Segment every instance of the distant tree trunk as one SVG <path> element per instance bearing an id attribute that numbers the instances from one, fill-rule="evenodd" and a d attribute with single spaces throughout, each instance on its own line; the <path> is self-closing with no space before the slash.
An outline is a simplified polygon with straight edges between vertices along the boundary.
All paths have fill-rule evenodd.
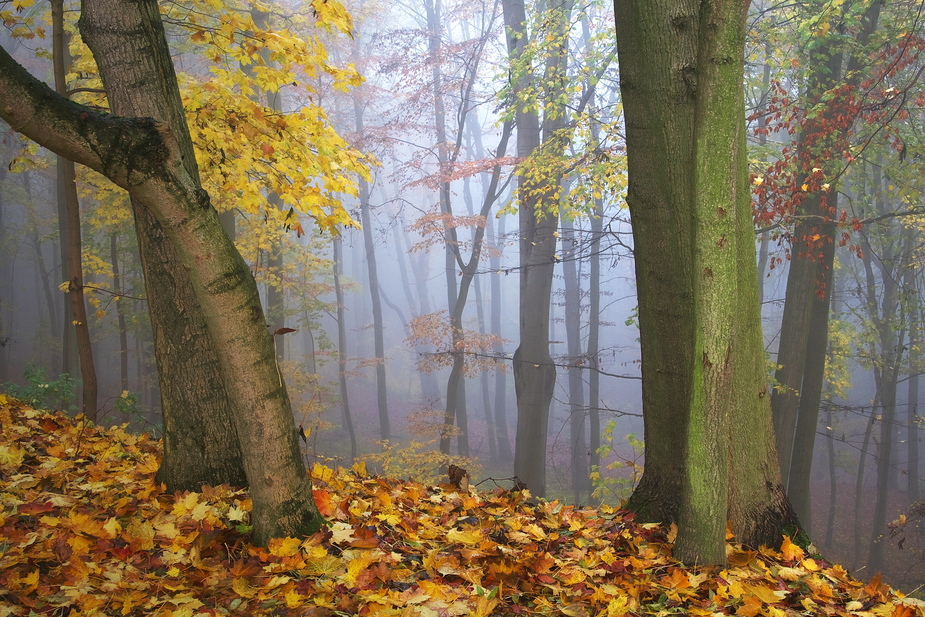
<path id="1" fill-rule="evenodd" d="M 918 325 L 916 323 L 916 330 L 910 334 L 910 371 L 908 387 L 907 408 L 907 447 L 908 451 L 907 470 L 907 485 L 908 499 L 910 503 L 916 503 L 921 499 L 920 492 L 919 467 L 919 432 L 918 427 L 920 419 L 918 412 L 920 376 L 919 372 L 920 360 L 917 345 L 921 344 Z"/>
<path id="2" fill-rule="evenodd" d="M 499 359 L 496 366 L 494 384 L 494 400 L 491 404 L 486 397 L 485 403 L 487 420 L 491 426 L 491 433 L 494 437 L 499 462 L 508 462 L 513 460 L 508 431 L 506 415 L 506 392 L 507 372 Z M 485 221 L 489 244 L 493 247 L 488 256 L 489 268 L 492 274 L 490 278 L 490 309 L 489 320 L 491 324 L 491 332 L 497 337 L 501 338 L 501 287 L 500 270 L 501 246 L 505 217 L 498 218 L 488 217 Z M 484 159 L 486 155 L 480 131 L 476 129 L 476 123 L 469 121 L 468 130 L 471 143 L 478 159 Z M 482 174 L 483 201 L 496 184 L 493 173 L 486 183 Z M 504 354 L 503 346 L 499 339 L 492 347 L 493 353 L 499 356 Z M 479 320 L 484 318 L 481 314 L 484 308 L 481 301 L 477 298 L 480 315 Z M 487 384 L 489 377 L 487 373 L 483 373 L 483 384 Z"/>
<path id="3" fill-rule="evenodd" d="M 397 261 L 407 304 L 411 309 L 412 314 L 419 315 L 431 314 L 431 309 L 426 286 L 425 261 L 413 262 L 404 231 L 406 227 L 403 217 L 399 216 L 392 228 L 397 254 Z M 425 406 L 437 408 L 441 400 L 440 389 L 435 372 L 418 370 L 421 387 L 421 397 Z M 410 262 L 416 278 L 414 289 L 418 293 L 414 293 L 408 273 L 408 264 L 406 260 Z M 424 353 L 423 345 L 414 349 L 415 353 Z"/>
<path id="4" fill-rule="evenodd" d="M 486 425 L 486 431 L 489 447 L 489 457 L 492 462 L 498 462 L 498 448 L 496 430 L 492 410 L 491 388 L 488 370 L 482 370 L 480 374 L 480 381 L 482 397 L 482 404 Z M 474 283 L 475 300 L 477 315 L 477 321 L 480 335 L 485 337 L 488 333 L 486 323 L 484 301 L 481 282 L 477 279 Z"/>
<path id="5" fill-rule="evenodd" d="M 61 262 L 61 279 L 68 275 L 69 271 L 68 263 L 70 235 L 66 205 L 67 201 L 65 193 L 65 165 L 60 159 L 56 159 L 56 191 L 59 239 L 59 254 Z M 76 343 L 76 330 L 73 326 L 74 319 L 72 302 L 66 301 L 61 304 L 63 325 L 60 372 L 76 379 L 79 374 L 79 362 Z M 53 57 L 60 59 L 53 62 L 57 93 L 62 94 L 66 91 L 65 78 L 66 68 L 57 69 L 56 65 L 64 65 L 63 57 L 66 53 L 67 37 L 63 25 L 63 0 L 53 0 L 51 4 L 52 14 Z M 61 85 L 56 84 L 60 78 Z"/>
<path id="6" fill-rule="evenodd" d="M 5 316 L 9 302 L 8 297 L 10 281 L 8 279 L 7 269 L 9 260 L 5 259 L 0 266 L 0 381 L 6 381 L 10 378 L 7 374 L 7 358 L 10 340 L 10 334 L 7 328 L 7 320 Z M 6 252 L 6 232 L 4 211 L 5 207 L 4 196 L 0 191 L 0 250 Z M 4 160 L 0 160 L 0 185 L 4 182 L 7 176 L 9 163 Z"/>
<path id="7" fill-rule="evenodd" d="M 459 454 L 463 456 L 469 455 L 465 415 L 456 407 L 460 396 L 465 396 L 464 383 L 465 343 L 463 333 L 463 315 L 470 290 L 480 262 L 486 225 L 482 224 L 475 231 L 468 261 L 463 262 L 454 230 L 451 237 L 445 243 L 454 245 L 454 254 L 459 260 L 461 275 L 457 288 L 454 278 L 453 302 L 450 306 L 450 326 L 452 330 L 453 362 L 447 388 L 447 408 L 444 424 L 452 427 L 454 418 L 463 433 L 459 440 Z M 492 179 L 479 214 L 483 221 L 487 218 L 498 196 L 498 185 L 501 169 L 499 164 L 492 169 Z M 498 148 L 498 157 L 503 157 L 507 148 L 507 144 L 513 129 L 512 124 L 509 120 L 504 125 Z M 448 437 L 445 432 L 441 440 L 441 452 L 449 453 L 449 442 Z"/>
<path id="8" fill-rule="evenodd" d="M 384 327 L 379 286 L 378 267 L 373 240 L 370 210 L 370 185 L 364 178 L 359 178 L 359 193 L 361 222 L 364 242 L 370 298 L 372 306 L 374 338 L 374 352 L 376 360 L 377 405 L 381 440 L 386 441 L 391 439 L 385 359 L 384 340 Z M 353 97 L 355 128 L 358 134 L 362 135 L 364 131 L 364 106 L 360 96 L 362 89 L 356 89 Z M 359 56 L 359 42 L 354 40 L 354 57 Z"/>
<path id="9" fill-rule="evenodd" d="M 860 452 L 855 484 L 854 517 L 854 545 L 852 569 L 856 569 L 863 563 L 861 547 L 861 513 L 862 505 L 865 499 L 864 484 L 866 462 L 869 452 L 869 447 L 880 404 L 879 394 L 872 405 Z"/>
<path id="10" fill-rule="evenodd" d="M 827 338 L 831 285 L 834 257 L 838 192 L 834 188 L 830 191 L 811 194 L 799 209 L 800 216 L 792 236 L 792 258 L 790 262 L 777 363 L 780 367 L 774 376 L 779 385 L 772 394 L 772 406 L 783 481 L 789 495 L 794 486 L 793 506 L 802 520 L 810 521 L 810 511 L 806 471 L 811 469 L 814 444 L 804 442 L 795 450 L 795 439 L 807 430 L 814 431 L 820 404 Z M 860 58 L 852 56 L 848 61 L 836 40 L 849 40 L 853 50 L 866 44 L 879 22 L 881 2 L 869 2 L 860 22 L 861 27 L 854 40 L 839 33 L 840 27 L 832 28 L 830 35 L 811 42 L 807 64 L 811 71 L 806 81 L 807 108 L 815 104 L 835 86 L 848 86 L 860 79 Z M 827 117 L 814 117 L 803 124 L 798 148 L 807 155 L 806 160 L 816 160 L 809 150 L 813 145 L 808 136 L 814 136 L 816 148 L 824 148 L 826 140 L 833 142 L 838 138 L 827 125 Z M 798 474 L 793 469 L 794 456 L 801 459 Z"/>
<path id="11" fill-rule="evenodd" d="M 903 276 L 903 261 L 912 251 L 912 236 L 907 233 L 901 242 L 903 248 L 896 252 L 891 243 L 875 254 L 865 236 L 863 243 L 863 261 L 866 277 L 866 301 L 868 309 L 868 318 L 874 323 L 878 336 L 879 357 L 874 367 L 877 396 L 881 403 L 880 430 L 877 463 L 877 493 L 873 511 L 872 533 L 867 564 L 873 571 L 881 570 L 883 563 L 884 541 L 883 537 L 886 532 L 886 514 L 892 465 L 896 412 L 897 386 L 902 358 L 902 350 L 905 346 L 905 329 L 904 316 L 897 314 L 899 299 L 899 283 Z M 879 167 L 875 167 L 874 200 L 882 214 L 886 209 L 883 203 L 881 182 Z M 880 275 L 878 285 L 873 271 L 874 259 Z"/>
<path id="12" fill-rule="evenodd" d="M 569 395 L 568 408 L 570 433 L 570 462 L 572 489 L 575 505 L 581 503 L 582 495 L 589 492 L 588 448 L 586 436 L 587 425 L 586 418 L 587 412 L 584 399 L 584 386 L 582 378 L 583 359 L 581 335 L 581 302 L 582 296 L 580 276 L 577 261 L 581 258 L 572 222 L 563 221 L 561 227 L 561 250 L 564 285 L 564 305 L 568 363 L 568 389 Z"/>
<path id="13" fill-rule="evenodd" d="M 758 297 L 753 224 L 745 142 L 743 78 L 746 0 L 728 0 L 693 5 L 683 2 L 653 3 L 648 0 L 616 0 L 615 8 L 629 169 L 628 199 L 633 226 L 641 343 L 646 455 L 645 475 L 628 503 L 641 521 L 678 522 L 674 556 L 686 563 L 725 563 L 725 534 L 727 519 L 739 541 L 751 546 L 779 545 L 784 527 L 797 523 L 782 488 L 773 440 Z"/>
<path id="14" fill-rule="evenodd" d="M 449 453 L 451 429 L 455 424 L 459 429 L 457 440 L 459 454 L 469 456 L 468 420 L 466 402 L 466 382 L 464 372 L 466 360 L 462 318 L 472 277 L 466 274 L 478 261 L 481 245 L 473 247 L 468 264 L 464 265 L 456 228 L 452 220 L 454 216 L 449 175 L 452 173 L 460 152 L 468 114 L 469 99 L 486 39 L 482 38 L 481 43 L 474 51 L 463 78 L 462 93 L 456 117 L 458 121 L 452 149 L 447 133 L 442 66 L 443 25 L 441 0 L 424 0 L 427 24 L 428 40 L 428 61 L 431 66 L 431 89 L 433 97 L 437 155 L 440 179 L 439 188 L 439 207 L 443 215 L 445 280 L 447 288 L 447 306 L 449 311 L 453 362 L 447 385 L 446 406 L 440 444 L 441 453 Z M 487 195 L 486 200 L 490 207 L 496 196 L 492 195 L 490 201 Z M 457 283 L 457 267 L 463 279 Z"/>
<path id="15" fill-rule="evenodd" d="M 588 387 L 589 397 L 588 403 L 589 417 L 589 468 L 594 471 L 600 467 L 601 426 L 600 409 L 600 373 L 599 348 L 601 309 L 601 268 L 600 251 L 603 228 L 604 207 L 603 199 L 595 199 L 594 210 L 590 218 L 591 242 L 589 248 L 589 324 L 587 346 Z M 595 120 L 591 121 L 591 135 L 595 143 L 599 143 L 600 124 Z"/>
<path id="16" fill-rule="evenodd" d="M 499 360 L 495 371 L 494 392 L 494 421 L 497 435 L 499 460 L 503 462 L 508 462 L 513 460 L 506 414 L 507 369 Z M 501 243 L 503 239 L 504 218 L 498 220 L 496 228 L 492 221 L 493 241 L 495 248 L 490 257 L 489 262 L 492 273 L 490 291 L 491 299 L 490 312 L 491 330 L 499 338 L 502 334 L 501 316 L 502 312 L 502 299 L 500 261 Z M 493 353 L 500 356 L 505 352 L 500 341 L 494 344 Z"/>
<path id="17" fill-rule="evenodd" d="M 119 338 L 120 388 L 124 392 L 129 390 L 128 363 L 128 351 L 127 328 L 124 306 L 124 302 L 119 263 L 119 254 L 117 244 L 117 233 L 110 233 L 110 258 L 112 267 L 113 285 L 112 292 L 116 294 L 115 301 Z"/>
<path id="18" fill-rule="evenodd" d="M 387 442 L 391 437 L 388 404 L 384 343 L 384 330 L 378 272 L 378 268 L 372 234 L 369 197 L 369 187 L 365 180 L 360 179 L 360 210 L 366 256 L 370 298 L 372 303 L 374 338 L 374 352 L 376 360 L 377 405 L 379 417 L 380 439 Z"/>
<path id="19" fill-rule="evenodd" d="M 830 490 L 825 539 L 824 546 L 829 550 L 833 547 L 835 515 L 837 507 L 837 475 L 836 460 L 834 442 L 834 436 L 830 430 L 827 441 L 827 459 L 829 466 L 829 490 Z M 833 414 L 830 405 L 826 410 L 826 423 L 828 427 L 833 427 Z"/>
<path id="20" fill-rule="evenodd" d="M 83 287 L 82 249 L 79 206 L 76 185 L 76 172 L 74 163 L 63 158 L 57 157 L 59 214 L 64 213 L 66 224 L 61 228 L 66 236 L 66 251 L 62 249 L 62 259 L 67 266 L 64 270 L 68 277 L 68 297 L 73 321 L 65 321 L 65 329 L 74 328 L 82 387 L 82 412 L 90 421 L 97 421 L 97 381 Z M 52 0 L 53 30 L 53 59 L 56 93 L 67 97 L 66 71 L 69 61 L 67 50 L 67 38 L 64 30 L 63 11 L 63 0 Z"/>
<path id="21" fill-rule="evenodd" d="M 837 506 L 838 490 L 835 446 L 834 423 L 832 404 L 827 404 L 826 409 L 826 415 L 825 422 L 827 429 L 826 447 L 827 451 L 827 460 L 829 467 L 829 498 L 825 538 L 824 545 L 830 550 L 833 546 L 835 517 Z M 844 277 L 839 277 L 836 281 L 837 286 L 833 288 L 832 308 L 831 313 L 838 316 L 842 311 L 844 284 Z M 829 359 L 834 353 L 830 343 L 829 348 Z"/>
<path id="22" fill-rule="evenodd" d="M 338 337 L 338 369 L 341 403 L 343 414 L 343 421 L 348 433 L 350 441 L 350 457 L 352 463 L 358 455 L 356 436 L 349 402 L 347 380 L 347 337 L 345 319 L 345 311 L 344 296 L 340 281 L 342 272 L 342 238 L 338 236 L 333 239 L 333 274 L 336 306 Z"/>
<path id="23" fill-rule="evenodd" d="M 29 231 L 29 237 L 36 256 L 36 264 L 39 276 L 45 304 L 47 308 L 49 323 L 50 333 L 53 338 L 59 338 L 61 330 L 55 297 L 55 289 L 58 285 L 52 285 L 49 271 L 42 250 L 42 244 L 38 231 L 38 223 L 34 206 L 26 208 L 27 224 Z M 24 189 L 32 202 L 31 177 L 30 172 L 22 172 Z"/>
<path id="24" fill-rule="evenodd" d="M 550 405 L 555 384 L 555 368 L 549 351 L 550 308 L 558 223 L 557 191 L 560 178 L 553 175 L 545 180 L 532 179 L 522 174 L 518 188 L 520 236 L 520 317 L 519 344 L 513 359 L 513 364 L 518 414 L 514 469 L 515 475 L 538 497 L 546 494 L 546 450 Z M 550 28 L 551 36 L 556 37 L 555 46 L 548 56 L 541 85 L 547 106 L 541 127 L 538 111 L 518 101 L 515 105 L 515 119 L 517 127 L 517 155 L 524 159 L 538 154 L 546 142 L 544 153 L 552 157 L 561 152 L 565 145 L 557 131 L 564 127 L 565 115 L 560 102 L 566 87 L 567 39 L 565 33 L 573 5 L 572 0 L 556 0 L 547 5 L 548 17 L 554 21 Z M 507 50 L 513 66 L 524 62 L 523 50 L 527 43 L 525 6 L 523 0 L 503 0 L 502 5 L 507 33 Z M 513 86 L 515 101 L 531 83 L 531 71 L 520 65 L 515 72 L 519 76 Z"/>

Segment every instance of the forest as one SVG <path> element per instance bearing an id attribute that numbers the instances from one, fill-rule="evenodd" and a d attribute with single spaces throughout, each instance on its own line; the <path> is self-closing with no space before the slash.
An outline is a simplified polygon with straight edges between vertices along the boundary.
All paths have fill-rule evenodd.
<path id="1" fill-rule="evenodd" d="M 0 585 L 18 594 L 6 614 L 155 614 L 569 614 L 925 614 L 925 597 L 920 395 L 924 333 L 925 4 L 919 0 L 670 0 L 404 0 L 388 3 L 329 0 L 0 0 L 0 548 Z M 26 529 L 61 563 L 91 560 L 79 537 L 96 537 L 96 550 L 131 566 L 139 582 L 169 575 L 183 601 L 153 608 L 150 588 L 112 579 L 102 600 L 86 591 L 87 566 L 51 568 L 27 554 Z M 214 585 L 218 613 L 193 592 Z M 187 553 L 202 579 L 181 578 Z M 37 589 L 55 601 L 28 604 Z M 465 573 L 464 562 L 480 563 L 480 576 Z"/>

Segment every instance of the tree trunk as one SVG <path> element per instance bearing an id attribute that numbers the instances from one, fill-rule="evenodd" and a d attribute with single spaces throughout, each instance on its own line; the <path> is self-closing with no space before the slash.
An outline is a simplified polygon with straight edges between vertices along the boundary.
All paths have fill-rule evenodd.
<path id="1" fill-rule="evenodd" d="M 338 336 L 338 369 L 341 403 L 345 428 L 347 429 L 350 441 L 350 456 L 351 464 L 358 456 L 356 435 L 349 402 L 347 382 L 346 330 L 344 296 L 340 281 L 342 270 L 342 238 L 338 236 L 333 239 L 333 278 L 335 294 Z"/>
<path id="2" fill-rule="evenodd" d="M 381 441 L 391 440 L 384 344 L 384 328 L 379 287 L 378 267 L 373 240 L 370 212 L 370 190 L 369 183 L 361 177 L 359 181 L 360 212 L 365 251 L 369 289 L 373 315 L 374 347 L 376 366 L 377 403 Z M 360 96 L 361 92 L 358 88 L 353 97 L 355 128 L 358 134 L 362 136 L 364 129 L 364 106 Z M 354 40 L 354 58 L 359 55 L 358 42 Z"/>
<path id="3" fill-rule="evenodd" d="M 791 484 L 799 482 L 794 505 L 799 515 L 809 521 L 809 503 L 804 478 L 792 471 L 793 457 L 800 456 L 800 474 L 812 468 L 813 443 L 802 443 L 798 452 L 794 451 L 794 441 L 818 415 L 824 370 L 827 341 L 830 295 L 836 231 L 837 193 L 834 188 L 829 192 L 811 194 L 798 212 L 803 216 L 797 224 L 792 237 L 792 256 L 788 278 L 777 363 L 780 367 L 774 377 L 779 385 L 772 394 L 772 405 L 783 481 L 789 493 Z M 846 62 L 843 51 L 837 48 L 836 38 L 850 40 L 842 34 L 835 34 L 841 28 L 836 26 L 828 37 L 821 37 L 811 43 L 807 65 L 811 68 L 806 87 L 807 109 L 815 104 L 836 85 L 848 86 L 860 79 L 860 58 L 852 57 Z M 826 142 L 833 143 L 839 138 L 826 124 L 827 118 L 815 117 L 804 123 L 798 147 L 803 162 L 819 159 L 810 152 L 811 148 L 824 148 Z M 879 21 L 881 2 L 870 2 L 861 20 L 861 29 L 851 43 L 854 49 L 866 44 Z M 797 425 L 799 416 L 804 412 L 810 415 Z M 815 135 L 813 144 L 807 135 Z M 832 174 L 840 170 L 824 170 Z"/>
<path id="4" fill-rule="evenodd" d="M 573 500 L 576 505 L 581 504 L 581 495 L 589 493 L 590 472 L 588 466 L 588 446 L 586 436 L 587 424 L 586 420 L 587 414 L 584 397 L 584 386 L 582 377 L 581 304 L 582 297 L 580 276 L 577 262 L 580 258 L 573 223 L 563 221 L 561 236 L 561 253 L 563 264 L 565 325 L 568 361 L 568 393 L 570 463 Z"/>
<path id="5" fill-rule="evenodd" d="M 626 119 L 629 180 L 628 202 L 633 223 L 641 341 L 646 442 L 646 465 L 643 478 L 628 504 L 645 520 L 679 523 L 674 556 L 688 563 L 725 563 L 725 533 L 727 517 L 738 540 L 752 546 L 779 544 L 784 527 L 797 521 L 783 493 L 774 449 L 759 311 L 754 239 L 745 142 L 743 76 L 746 0 L 727 0 L 692 7 L 680 1 L 617 0 L 615 4 L 622 91 Z"/>
<path id="6" fill-rule="evenodd" d="M 536 496 L 544 496 L 546 488 L 546 450 L 550 405 L 555 385 L 555 369 L 549 349 L 550 309 L 552 281 L 554 271 L 558 217 L 557 191 L 560 177 L 551 173 L 545 180 L 521 175 L 518 189 L 520 236 L 520 314 L 519 345 L 514 355 L 513 364 L 518 413 L 514 463 L 514 473 Z M 565 147 L 557 132 L 564 127 L 565 115 L 560 102 L 566 87 L 567 40 L 564 35 L 572 8 L 572 0 L 554 1 L 547 5 L 551 36 L 555 38 L 554 49 L 549 52 L 542 83 L 545 105 L 542 134 L 538 111 L 520 100 L 524 89 L 531 86 L 531 71 L 524 66 L 523 50 L 527 43 L 525 7 L 522 0 L 503 0 L 502 5 L 507 33 L 507 47 L 511 64 L 518 67 L 512 72 L 520 75 L 513 87 L 517 133 L 517 155 L 523 159 L 540 155 L 540 150 L 551 159 Z"/>
<path id="7" fill-rule="evenodd" d="M 499 460 L 503 462 L 508 462 L 513 460 L 506 413 L 507 369 L 499 362 L 495 371 L 493 417 L 497 437 Z M 488 224 L 492 225 L 494 250 L 490 256 L 489 263 L 491 270 L 495 275 L 491 277 L 490 288 L 491 301 L 490 310 L 491 331 L 498 337 L 502 336 L 501 316 L 502 312 L 502 298 L 500 268 L 500 258 L 504 219 L 498 220 L 497 227 L 493 221 Z M 501 342 L 496 342 L 493 347 L 493 353 L 500 357 L 504 352 Z"/>
<path id="8" fill-rule="evenodd" d="M 110 256 L 112 268 L 113 284 L 112 292 L 116 295 L 115 300 L 119 338 L 120 387 L 122 392 L 127 392 L 129 388 L 128 367 L 128 350 L 127 327 L 124 306 L 123 290 L 121 281 L 122 277 L 120 269 L 116 233 L 111 233 L 110 238 Z"/>
<path id="9" fill-rule="evenodd" d="M 74 338 L 65 337 L 65 359 L 70 365 L 69 357 L 72 352 L 70 343 L 75 342 L 82 385 L 81 408 L 85 417 L 92 421 L 97 421 L 97 381 L 83 287 L 82 249 L 79 205 L 76 184 L 76 170 L 72 161 L 57 157 L 57 192 L 59 217 L 64 216 L 64 225 L 59 218 L 59 230 L 62 234 L 62 260 L 69 284 L 67 289 L 70 312 L 65 314 L 64 331 L 73 330 Z M 69 60 L 67 49 L 67 36 L 64 29 L 63 0 L 52 0 L 53 35 L 53 62 L 56 93 L 67 97 L 66 73 Z"/>
<path id="10" fill-rule="evenodd" d="M 911 504 L 920 501 L 919 460 L 919 432 L 918 428 L 920 419 L 918 411 L 920 374 L 919 369 L 920 363 L 918 346 L 921 342 L 918 325 L 916 321 L 914 333 L 910 335 L 910 370 L 907 401 L 907 447 L 908 451 L 907 468 L 907 485 L 908 499 Z M 917 320 L 917 316 L 912 319 Z"/>
<path id="11" fill-rule="evenodd" d="M 229 399 L 230 393 L 224 382 L 214 342 L 209 334 L 190 279 L 162 225 L 152 212 L 133 199 L 132 205 L 151 320 L 160 388 L 164 435 L 164 457 L 156 478 L 171 491 L 200 491 L 203 484 L 217 485 L 224 483 L 239 487 L 247 485 Z M 168 50 L 157 40 L 157 32 L 146 33 L 150 38 L 136 47 L 127 47 L 117 38 L 100 36 L 105 30 L 94 28 L 85 39 L 95 52 L 113 113 L 129 117 L 150 117 L 164 121 L 177 133 L 187 171 L 198 182 L 198 171 L 182 107 L 174 108 L 170 101 L 179 96 Z"/>
<path id="12" fill-rule="evenodd" d="M 253 543 L 264 545 L 273 537 L 306 535 L 315 532 L 323 522 L 312 499 L 311 482 L 302 463 L 289 398 L 277 372 L 272 341 L 261 309 L 255 281 L 248 267 L 223 230 L 218 215 L 183 154 L 191 151 L 182 116 L 182 105 L 156 1 L 85 0 L 79 25 L 83 38 L 93 50 L 105 84 L 115 91 L 117 85 L 135 85 L 182 120 L 172 125 L 145 118 L 110 117 L 62 99 L 32 77 L 4 51 L 0 52 L 0 117 L 55 153 L 95 169 L 126 190 L 160 223 L 193 287 L 195 303 L 182 309 L 200 308 L 231 396 L 233 417 L 253 502 Z M 141 79 L 132 73 L 146 65 L 157 80 Z"/>

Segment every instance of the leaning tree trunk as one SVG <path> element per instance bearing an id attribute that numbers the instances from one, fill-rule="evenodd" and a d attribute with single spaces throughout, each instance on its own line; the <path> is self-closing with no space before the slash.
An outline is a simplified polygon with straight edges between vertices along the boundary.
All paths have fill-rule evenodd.
<path id="1" fill-rule="evenodd" d="M 796 522 L 782 489 L 774 448 L 760 320 L 744 120 L 743 67 L 746 0 L 726 0 L 701 4 L 680 1 L 617 0 L 615 4 L 622 92 L 626 119 L 629 172 L 628 202 L 633 223 L 641 341 L 647 465 L 642 480 L 628 504 L 645 520 L 679 523 L 674 555 L 687 562 L 724 563 L 726 518 L 741 541 L 752 546 L 779 544 L 784 525 Z"/>
<path id="2" fill-rule="evenodd" d="M 164 229 L 152 212 L 133 198 L 132 206 L 154 339 L 162 406 L 164 455 L 157 477 L 170 491 L 185 490 L 200 491 L 203 484 L 245 486 L 247 482 L 233 421 L 228 391 L 223 381 L 214 343 L 197 302 L 189 277 Z M 93 27 L 86 17 L 81 17 L 85 40 L 95 53 L 113 113 L 125 116 L 150 117 L 166 122 L 177 134 L 187 172 L 198 182 L 198 169 L 183 109 L 170 102 L 179 96 L 172 67 L 167 49 L 154 39 L 136 47 L 128 46 L 101 27 Z"/>
<path id="3" fill-rule="evenodd" d="M 271 338 L 261 309 L 256 283 L 248 267 L 224 231 L 218 215 L 185 159 L 180 143 L 189 143 L 179 122 L 173 126 L 147 118 L 123 118 L 104 115 L 64 99 L 33 78 L 4 51 L 0 49 L 0 117 L 52 151 L 98 171 L 123 188 L 157 220 L 184 268 L 188 270 L 196 307 L 200 308 L 230 395 L 233 420 L 252 497 L 253 543 L 265 545 L 272 537 L 307 535 L 317 530 L 323 522 L 312 499 L 311 485 L 300 456 L 290 402 L 284 384 L 278 377 Z M 85 0 L 79 25 L 83 37 L 103 66 L 106 59 L 121 58 L 121 70 L 110 66 L 100 71 L 105 83 L 139 83 L 149 96 L 163 101 L 181 118 L 182 105 L 156 1 Z M 125 62 L 137 52 L 136 62 L 151 62 L 160 80 L 140 82 L 133 72 L 139 66 Z"/>

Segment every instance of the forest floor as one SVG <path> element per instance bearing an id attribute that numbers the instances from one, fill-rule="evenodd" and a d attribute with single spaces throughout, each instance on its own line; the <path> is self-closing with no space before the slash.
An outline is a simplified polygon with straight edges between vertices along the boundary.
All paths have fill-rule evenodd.
<path id="1" fill-rule="evenodd" d="M 267 549 L 248 544 L 248 493 L 224 487 L 204 487 L 201 493 L 166 494 L 154 480 L 160 457 L 159 442 L 115 428 L 104 430 L 81 420 L 28 408 L 0 393 L 0 615 L 99 615 L 191 617 L 195 615 L 394 615 L 398 616 L 509 615 L 619 616 L 624 615 L 725 615 L 791 617 L 798 615 L 925 616 L 925 603 L 893 591 L 876 576 L 865 582 L 786 540 L 780 551 L 728 545 L 729 568 L 689 568 L 671 559 L 672 529 L 634 523 L 629 512 L 607 508 L 579 508 L 531 499 L 528 493 L 499 489 L 484 492 L 369 476 L 363 466 L 334 470 L 318 465 L 312 470 L 316 501 L 330 525 L 312 537 L 273 540 Z"/>

